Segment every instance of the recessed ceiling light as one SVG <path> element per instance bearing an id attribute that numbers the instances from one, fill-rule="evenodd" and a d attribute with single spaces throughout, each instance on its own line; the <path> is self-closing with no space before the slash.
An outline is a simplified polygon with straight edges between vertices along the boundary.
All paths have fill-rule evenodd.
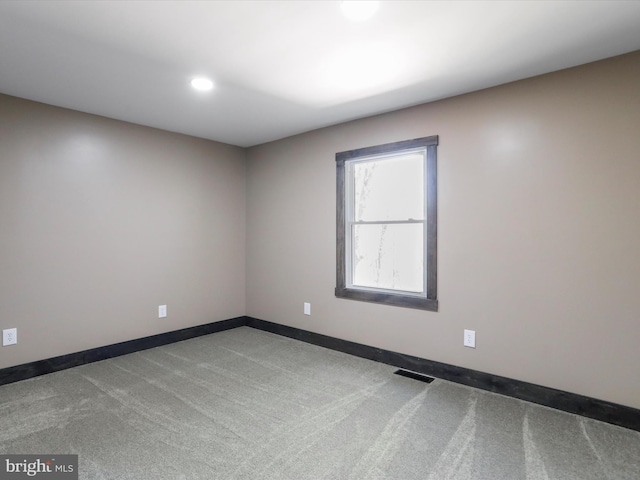
<path id="1" fill-rule="evenodd" d="M 341 3 L 341 7 L 344 15 L 349 19 L 356 22 L 365 21 L 373 16 L 379 7 L 379 1 L 353 0 L 343 0 Z"/>
<path id="2" fill-rule="evenodd" d="M 193 78 L 191 81 L 191 86 L 195 89 L 199 91 L 207 91 L 212 89 L 213 87 L 213 83 L 210 79 L 202 77 L 196 77 L 198 78 Z"/>

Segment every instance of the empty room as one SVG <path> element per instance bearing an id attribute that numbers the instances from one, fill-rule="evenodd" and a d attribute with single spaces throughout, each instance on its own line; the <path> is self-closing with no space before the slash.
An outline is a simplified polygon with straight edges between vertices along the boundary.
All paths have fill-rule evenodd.
<path id="1" fill-rule="evenodd" d="M 638 480 L 640 473 L 640 1 L 0 1 L 0 479 L 13 479 L 542 480 Z"/>

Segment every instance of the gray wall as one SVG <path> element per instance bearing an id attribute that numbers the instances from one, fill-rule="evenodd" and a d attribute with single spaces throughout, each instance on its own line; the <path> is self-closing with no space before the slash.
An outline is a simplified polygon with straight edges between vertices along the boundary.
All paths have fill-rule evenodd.
<path id="1" fill-rule="evenodd" d="M 0 368 L 131 339 L 238 316 L 245 315 L 245 151 L 240 148 L 130 124 L 0 95 L 0 328 L 18 327 L 18 346 L 0 347 Z M 168 318 L 157 319 L 157 306 L 168 304 Z"/>
<path id="2" fill-rule="evenodd" d="M 640 51 L 632 54 L 483 91 L 312 132 L 248 149 L 247 166 L 247 315 L 374 346 L 548 386 L 640 408 L 640 292 Z M 335 298 L 335 152 L 435 134 L 439 135 L 439 313 L 433 313 Z M 477 330 L 477 349 L 462 347 L 464 328 Z M 312 303 L 312 316 L 303 316 L 304 301 Z"/>

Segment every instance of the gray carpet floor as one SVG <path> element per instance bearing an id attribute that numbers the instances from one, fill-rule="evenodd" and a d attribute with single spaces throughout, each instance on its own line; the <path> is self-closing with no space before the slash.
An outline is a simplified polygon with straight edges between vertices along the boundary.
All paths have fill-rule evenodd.
<path id="1" fill-rule="evenodd" d="M 299 480 L 303 479 L 486 480 L 583 480 L 640 479 L 640 433 L 510 398 L 439 380 L 427 384 L 393 374 L 396 368 L 244 327 L 83 366 L 0 387 L 0 453 L 33 454 L 78 454 L 81 479 L 250 479 Z"/>

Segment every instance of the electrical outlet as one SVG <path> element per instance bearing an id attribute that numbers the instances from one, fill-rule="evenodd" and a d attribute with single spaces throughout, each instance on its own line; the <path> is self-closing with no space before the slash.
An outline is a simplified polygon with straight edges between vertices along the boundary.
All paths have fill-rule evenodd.
<path id="1" fill-rule="evenodd" d="M 166 318 L 167 316 L 167 305 L 160 305 L 158 308 L 158 318 Z"/>
<path id="2" fill-rule="evenodd" d="M 305 302 L 304 305 L 304 314 L 310 316 L 311 314 L 311 307 L 310 303 Z"/>
<path id="3" fill-rule="evenodd" d="M 466 347 L 475 348 L 476 346 L 476 340 L 475 336 L 476 332 L 473 330 L 466 330 L 465 328 L 464 333 L 464 346 Z"/>
<path id="4" fill-rule="evenodd" d="M 3 346 L 6 346 L 13 345 L 17 344 L 17 328 L 10 328 L 12 329 L 7 329 L 3 330 Z"/>

